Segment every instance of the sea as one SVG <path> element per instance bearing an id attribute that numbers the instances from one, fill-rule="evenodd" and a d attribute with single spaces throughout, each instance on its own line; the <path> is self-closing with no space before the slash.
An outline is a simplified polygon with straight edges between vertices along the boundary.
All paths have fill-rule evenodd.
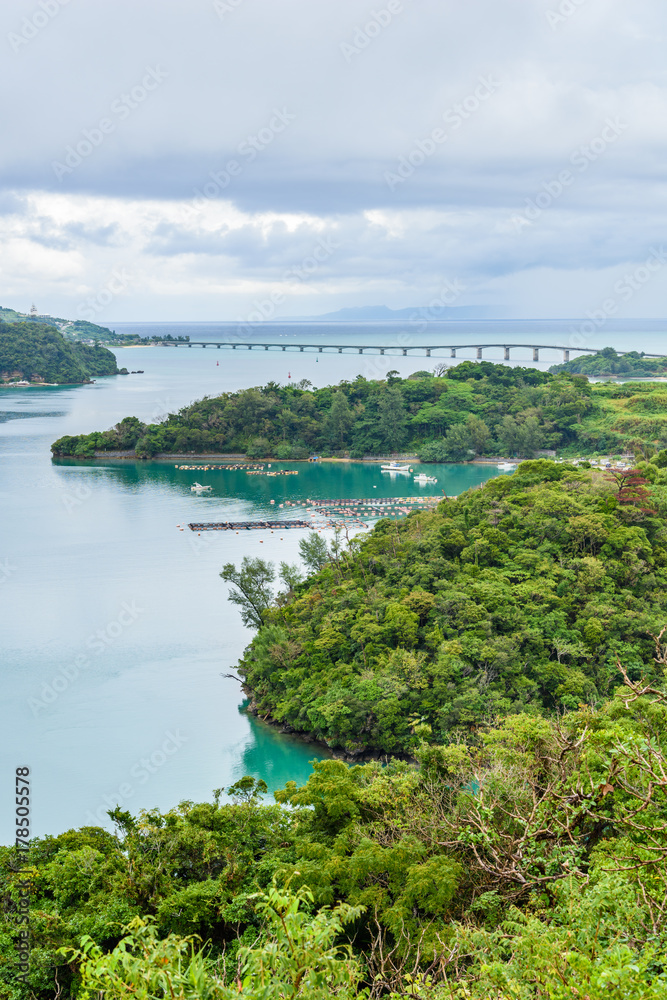
<path id="1" fill-rule="evenodd" d="M 242 472 L 178 470 L 183 461 L 51 460 L 50 445 L 59 436 L 109 428 L 127 415 L 154 422 L 197 399 L 272 381 L 284 383 L 306 379 L 317 387 L 362 376 L 379 379 L 391 368 L 405 376 L 438 363 L 438 351 L 427 358 L 419 345 L 462 345 L 522 343 L 511 363 L 532 365 L 532 343 L 562 345 L 570 321 L 524 323 L 436 323 L 416 332 L 411 323 L 318 324 L 302 322 L 265 324 L 239 331 L 238 324 L 188 323 L 116 323 L 116 332 L 184 336 L 209 343 L 209 347 L 139 347 L 114 350 L 120 364 L 135 374 L 98 379 L 88 386 L 0 389 L 0 624 L 4 724 L 0 750 L 0 844 L 14 842 L 14 776 L 17 767 L 30 767 L 32 836 L 43 836 L 90 824 L 112 827 L 106 810 L 169 809 L 184 800 L 211 801 L 214 789 L 226 788 L 246 774 L 265 780 L 271 792 L 289 781 L 305 782 L 315 760 L 328 756 L 328 748 L 296 738 L 250 715 L 234 668 L 253 634 L 244 626 L 219 574 L 224 564 L 250 556 L 298 564 L 298 543 L 308 530 L 195 533 L 187 528 L 189 522 L 295 516 L 293 505 L 306 499 L 457 494 L 501 473 L 493 466 L 427 466 L 438 484 L 421 486 L 411 477 L 385 475 L 375 463 L 272 464 L 274 469 L 296 469 L 299 475 L 276 478 L 251 477 Z M 665 349 L 663 325 L 657 321 L 607 324 L 598 345 L 657 352 Z M 237 342 L 285 344 L 287 351 L 215 349 L 211 342 L 237 336 Z M 341 354 L 298 349 L 305 345 L 347 345 Z M 354 345 L 393 348 L 396 353 L 359 355 Z M 559 362 L 559 353 L 543 351 L 536 368 Z M 209 495 L 197 495 L 189 489 L 196 480 L 213 487 Z M 502 347 L 483 352 L 490 361 L 502 358 Z"/>

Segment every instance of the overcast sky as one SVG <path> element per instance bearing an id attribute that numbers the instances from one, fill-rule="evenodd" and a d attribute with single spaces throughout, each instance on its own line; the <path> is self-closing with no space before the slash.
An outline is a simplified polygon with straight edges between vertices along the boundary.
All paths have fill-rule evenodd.
<path id="1" fill-rule="evenodd" d="M 666 4 L 661 0 L 88 0 L 5 0 L 0 7 L 1 72 L 4 96 L 0 152 L 1 304 L 105 322 L 117 320 L 219 320 L 310 315 L 356 305 L 415 306 L 442 297 L 450 304 L 496 306 L 500 314 L 521 317 L 571 317 L 602 309 L 620 316 L 664 316 L 667 267 L 666 186 L 667 103 Z"/>

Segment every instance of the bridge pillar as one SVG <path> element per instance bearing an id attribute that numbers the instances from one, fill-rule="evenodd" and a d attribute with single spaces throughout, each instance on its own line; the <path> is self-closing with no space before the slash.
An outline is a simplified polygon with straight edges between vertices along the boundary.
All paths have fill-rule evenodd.
<path id="1" fill-rule="evenodd" d="M 567 363 L 570 359 L 570 352 L 568 349 L 564 349 L 566 350 L 563 350 L 563 361 Z"/>
<path id="2" fill-rule="evenodd" d="M 343 350 L 342 347 L 338 347 L 338 353 L 342 353 Z"/>
<path id="3" fill-rule="evenodd" d="M 456 358 L 456 348 L 451 348 L 450 353 L 450 357 L 452 358 Z"/>
<path id="4" fill-rule="evenodd" d="M 381 355 L 384 355 L 385 353 L 385 348 L 383 347 L 382 346 L 379 350 Z"/>
<path id="5" fill-rule="evenodd" d="M 539 361 L 539 348 L 535 347 L 533 347 L 533 361 L 535 362 Z"/>
<path id="6" fill-rule="evenodd" d="M 285 353 L 286 347 L 285 345 L 281 345 L 283 353 L 284 351 Z"/>
<path id="7" fill-rule="evenodd" d="M 504 351 L 504 360 L 510 360 L 510 348 L 505 346 Z"/>
<path id="8" fill-rule="evenodd" d="M 300 345 L 300 352 L 304 352 L 304 346 L 302 345 Z"/>
<path id="9" fill-rule="evenodd" d="M 407 348 L 403 348 L 402 351 L 403 356 L 407 356 Z"/>
<path id="10" fill-rule="evenodd" d="M 232 344 L 232 349 L 235 350 L 236 350 L 236 346 L 237 346 L 236 344 Z"/>
<path id="11" fill-rule="evenodd" d="M 321 346 L 318 348 L 318 352 L 321 353 L 323 352 L 323 348 Z"/>
<path id="12" fill-rule="evenodd" d="M 219 350 L 221 346 L 222 345 L 218 344 L 216 346 Z"/>
<path id="13" fill-rule="evenodd" d="M 190 343 L 187 344 L 188 348 L 189 348 L 193 345 Z"/>
<path id="14" fill-rule="evenodd" d="M 427 357 L 431 357 L 431 350 L 430 348 L 426 348 L 426 355 Z"/>
<path id="15" fill-rule="evenodd" d="M 265 352 L 266 351 L 270 350 L 269 349 L 269 345 L 264 345 Z"/>
<path id="16" fill-rule="evenodd" d="M 363 354 L 364 348 L 360 347 L 358 349 L 358 353 L 361 354 Z"/>
<path id="17" fill-rule="evenodd" d="M 482 349 L 481 347 L 477 347 L 477 359 L 482 359 Z"/>

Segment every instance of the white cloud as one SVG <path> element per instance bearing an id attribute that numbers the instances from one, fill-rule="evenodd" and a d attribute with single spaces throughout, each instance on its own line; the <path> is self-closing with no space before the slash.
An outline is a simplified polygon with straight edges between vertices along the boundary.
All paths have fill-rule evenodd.
<path id="1" fill-rule="evenodd" d="M 0 170 L 0 265 L 6 303 L 26 307 L 35 296 L 50 312 L 70 313 L 84 292 L 101 288 L 115 266 L 127 267 L 134 280 L 109 306 L 109 318 L 234 318 L 270 289 L 285 287 L 282 315 L 378 302 L 401 306 L 427 301 L 445 277 L 465 280 L 468 300 L 512 305 L 520 316 L 542 306 L 558 316 L 582 309 L 581 296 L 631 261 L 640 261 L 665 230 L 665 129 L 667 111 L 663 43 L 667 10 L 646 0 L 586 0 L 555 30 L 545 15 L 559 0 L 528 4 L 523 0 L 402 0 L 402 10 L 348 64 L 339 47 L 384 4 L 352 0 L 316 5 L 310 0 L 244 0 L 219 17 L 211 0 L 97 0 L 94 5 L 72 0 L 17 51 L 8 40 L 35 11 L 31 0 L 17 0 L 0 8 L 0 42 L 7 42 L 0 82 L 14 96 L 4 109 Z M 608 120 L 624 123 L 622 134 L 520 232 L 512 221 L 600 135 Z M 115 128 L 70 172 L 57 179 L 51 164 L 107 116 Z M 309 256 L 318 238 L 329 235 L 341 243 L 305 281 L 285 282 L 284 273 Z M 161 83 L 122 118 L 111 108 L 134 90 L 150 67 L 161 67 Z M 659 296 L 648 289 L 631 304 L 638 310 L 664 311 Z M 447 134 L 419 164 L 419 151 L 435 128 Z M 392 189 L 384 178 L 403 160 L 413 165 Z M 209 183 L 214 194 L 192 212 L 193 200 Z M 492 80 L 488 96 L 478 100 L 480 80 Z"/>

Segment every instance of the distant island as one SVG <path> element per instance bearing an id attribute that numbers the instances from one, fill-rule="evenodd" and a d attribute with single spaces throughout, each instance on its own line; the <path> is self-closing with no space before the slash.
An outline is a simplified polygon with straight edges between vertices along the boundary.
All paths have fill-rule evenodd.
<path id="1" fill-rule="evenodd" d="M 30 320 L 14 320 L 10 323 L 0 319 L 0 385 L 81 384 L 89 382 L 95 377 L 127 373 L 125 369 L 119 370 L 113 353 L 98 343 L 87 343 L 68 341 L 54 325 Z"/>
<path id="2" fill-rule="evenodd" d="M 359 321 L 359 322 L 417 320 L 435 321 L 448 320 L 488 320 L 500 318 L 499 313 L 504 311 L 501 307 L 489 306 L 448 306 L 443 304 L 434 306 L 419 306 L 397 309 L 393 309 L 385 305 L 353 307 L 343 308 L 336 311 L 315 316 L 295 318 L 304 321 L 310 320 L 342 322 Z"/>

